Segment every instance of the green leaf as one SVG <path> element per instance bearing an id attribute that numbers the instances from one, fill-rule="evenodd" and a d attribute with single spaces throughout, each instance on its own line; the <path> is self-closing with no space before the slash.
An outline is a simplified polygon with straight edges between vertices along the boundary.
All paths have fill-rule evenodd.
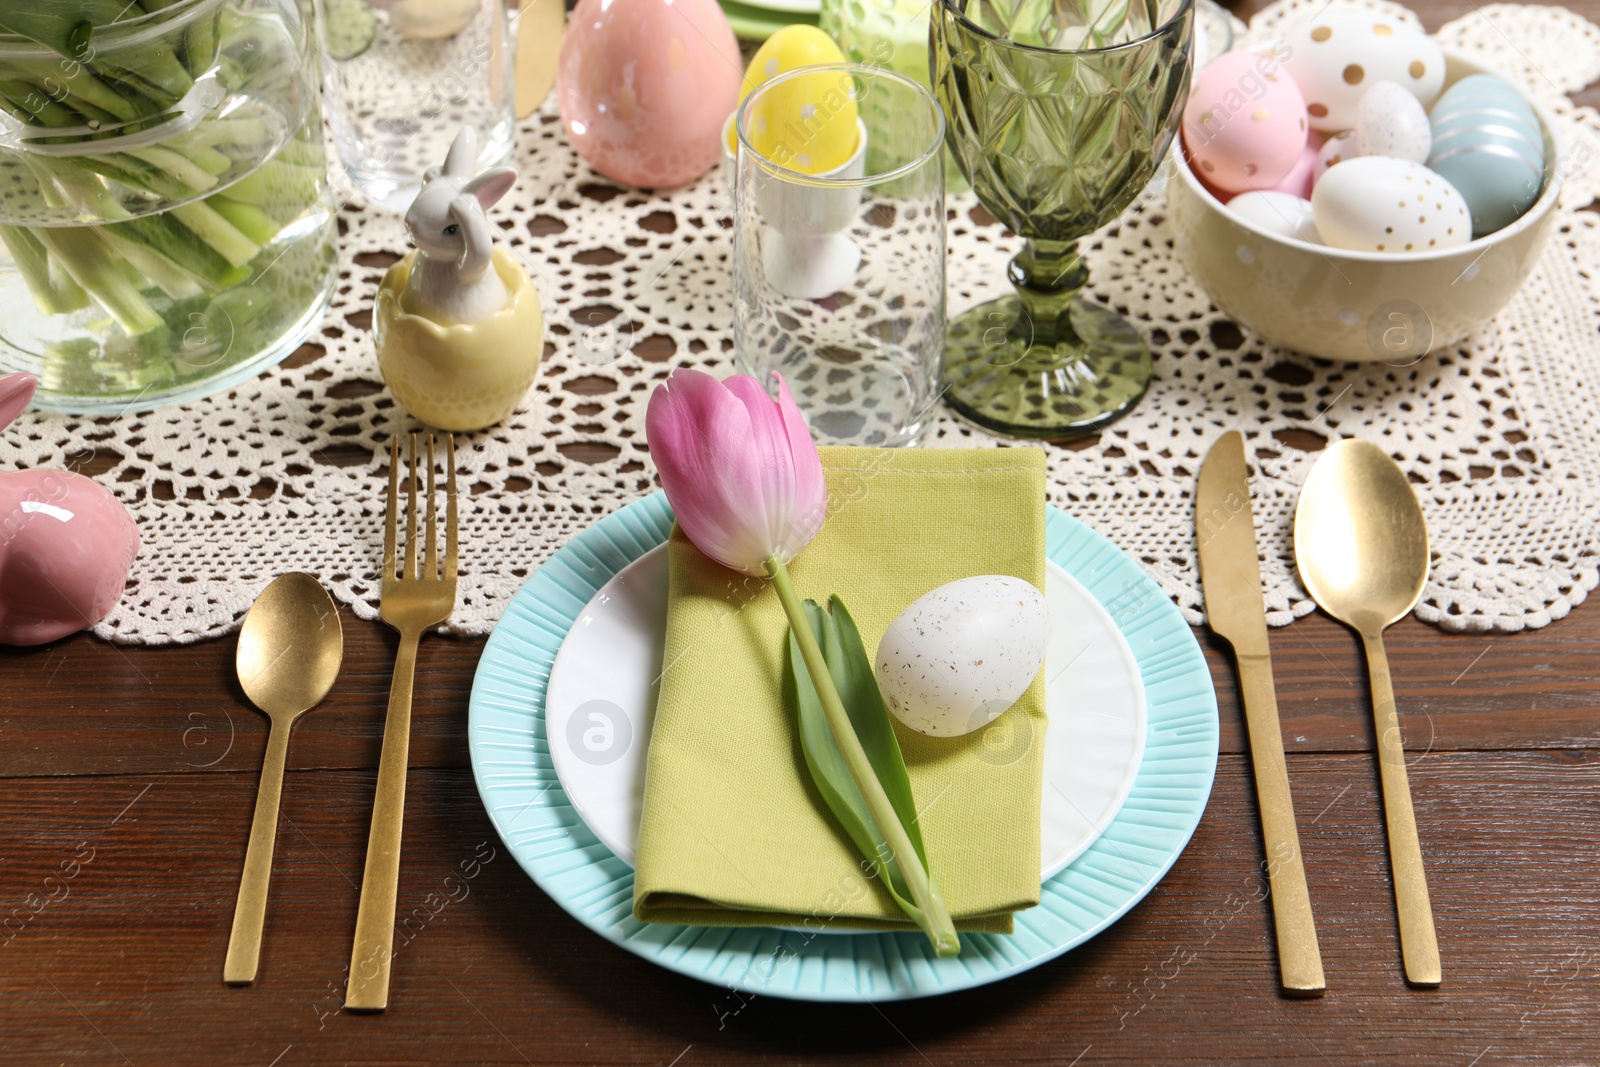
<path id="1" fill-rule="evenodd" d="M 832 597 L 826 611 L 810 600 L 803 602 L 807 621 L 822 650 L 833 682 L 868 759 L 906 833 L 924 872 L 928 867 L 911 785 L 900 748 L 855 623 L 838 597 Z M 899 863 L 857 786 L 831 729 L 792 630 L 789 638 L 790 670 L 796 688 L 801 745 L 806 763 L 821 796 L 857 849 L 869 860 L 899 906 L 921 926 L 924 914 L 914 903 Z"/>
<path id="2" fill-rule="evenodd" d="M 70 58 L 87 59 L 93 30 L 120 21 L 142 17 L 145 13 L 137 3 L 129 3 L 124 0 L 0 0 L 0 30 L 25 37 Z"/>
<path id="3" fill-rule="evenodd" d="M 5 225 L 0 227 L 0 236 L 41 311 L 46 315 L 62 314 L 88 307 L 88 295 L 62 270 L 52 270 L 48 255 L 42 243 L 25 227 Z"/>
<path id="4" fill-rule="evenodd" d="M 875 673 L 853 619 L 838 596 L 830 596 L 823 647 L 829 670 L 856 732 L 924 867 L 927 863 L 909 777 L 895 733 L 876 681 Z"/>
<path id="5" fill-rule="evenodd" d="M 39 3 L 0 3 L 0 29 L 24 37 L 67 57 L 81 59 L 87 58 L 89 41 L 94 27 L 90 17 L 80 5 L 58 1 L 53 2 Z"/>
<path id="6" fill-rule="evenodd" d="M 37 227 L 34 233 L 54 261 L 60 264 L 75 283 L 97 301 L 130 336 L 148 332 L 164 325 L 164 320 L 140 293 L 139 286 L 122 273 L 119 266 L 121 262 L 100 238 L 94 227 Z"/>

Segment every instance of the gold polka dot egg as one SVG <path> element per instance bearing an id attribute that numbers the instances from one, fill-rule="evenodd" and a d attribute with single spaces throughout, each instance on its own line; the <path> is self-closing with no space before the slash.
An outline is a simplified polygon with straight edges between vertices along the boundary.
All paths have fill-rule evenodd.
<path id="1" fill-rule="evenodd" d="M 1386 157 L 1374 156 L 1348 159 L 1327 170 L 1313 188 L 1312 207 L 1316 230 L 1328 246 L 1355 251 L 1395 254 L 1430 252 L 1463 245 L 1471 241 L 1471 218 L 1464 198 L 1448 181 L 1419 163 Z"/>
<path id="2" fill-rule="evenodd" d="M 1284 67 L 1293 77 L 1305 99 L 1311 128 L 1324 132 L 1344 131 L 1355 127 L 1360 100 L 1370 86 L 1380 81 L 1391 81 L 1407 89 L 1426 109 L 1439 95 L 1446 74 L 1442 51 L 1416 26 L 1377 12 L 1333 6 L 1289 31 L 1280 47 L 1285 50 Z"/>
<path id="3" fill-rule="evenodd" d="M 1271 187 L 1284 180 L 1302 159 L 1307 139 L 1306 105 L 1295 82 L 1284 73 L 1276 57 L 1242 50 L 1224 54 L 1207 66 L 1196 80 L 1183 114 L 1182 130 L 1184 145 L 1193 169 L 1209 185 L 1229 193 Z"/>
<path id="4" fill-rule="evenodd" d="M 846 164 L 855 153 L 858 139 L 858 113 L 849 77 L 845 73 L 820 70 L 768 83 L 780 75 L 804 67 L 844 63 L 843 55 L 833 41 L 814 26 L 794 25 L 775 33 L 751 59 L 741 91 L 741 100 L 754 93 L 746 129 L 752 148 L 787 169 L 809 174 L 825 174 Z"/>

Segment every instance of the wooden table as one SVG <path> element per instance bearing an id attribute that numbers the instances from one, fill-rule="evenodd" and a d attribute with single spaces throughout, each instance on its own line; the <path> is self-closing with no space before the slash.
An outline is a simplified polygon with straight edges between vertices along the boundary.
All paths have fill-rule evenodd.
<path id="1" fill-rule="evenodd" d="M 1600 608 L 1585 607 L 1543 631 L 1513 635 L 1447 635 L 1411 620 L 1395 627 L 1389 644 L 1446 973 L 1441 990 L 1408 991 L 1401 974 L 1362 660 L 1353 637 L 1321 615 L 1273 633 L 1282 720 L 1330 992 L 1318 1002 L 1279 999 L 1252 785 L 1233 673 L 1221 645 L 1202 632 L 1221 706 L 1222 754 L 1210 807 L 1181 860 L 1145 902 L 1090 944 L 1020 977 L 975 991 L 919 1002 L 833 1008 L 746 997 L 668 973 L 604 942 L 564 914 L 519 869 L 497 840 L 474 790 L 465 743 L 467 695 L 482 642 L 427 639 L 420 654 L 394 986 L 388 1014 L 356 1017 L 340 1011 L 395 637 L 346 614 L 347 659 L 333 697 L 298 726 L 290 758 L 261 975 L 253 988 L 225 988 L 220 975 L 267 727 L 232 679 L 233 639 L 167 650 L 124 649 L 81 637 L 0 657 L 0 1063 L 177 1065 L 707 1063 L 1343 1064 L 1382 1060 L 1420 1064 L 1595 1063 L 1600 1050 Z M 1474 9 L 1473 0 L 1437 0 L 1422 7 L 1429 27 Z M 1600 0 L 1574 6 L 1600 22 Z"/>

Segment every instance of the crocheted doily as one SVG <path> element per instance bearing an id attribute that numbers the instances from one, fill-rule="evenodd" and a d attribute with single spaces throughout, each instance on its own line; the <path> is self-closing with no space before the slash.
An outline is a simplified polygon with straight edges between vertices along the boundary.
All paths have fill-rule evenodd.
<path id="1" fill-rule="evenodd" d="M 1270 622 L 1281 625 L 1313 608 L 1296 578 L 1288 538 L 1296 493 L 1316 455 L 1300 450 L 1313 440 L 1354 434 L 1375 441 L 1399 460 L 1423 501 L 1436 557 L 1418 614 L 1450 630 L 1516 630 L 1560 619 L 1597 584 L 1600 483 L 1600 215 L 1581 211 L 1600 191 L 1600 116 L 1565 97 L 1600 77 L 1600 29 L 1560 8 L 1493 4 L 1441 29 L 1440 42 L 1479 53 L 1558 114 L 1569 159 L 1561 213 L 1546 252 L 1520 293 L 1498 318 L 1465 343 L 1406 367 L 1320 363 L 1270 346 L 1231 324 L 1175 259 L 1160 187 L 1086 245 L 1094 297 L 1127 313 L 1153 342 L 1157 380 L 1139 407 L 1095 439 L 1050 451 L 1050 499 L 1139 558 L 1193 623 L 1202 621 L 1191 498 L 1201 456 L 1224 429 L 1243 429 L 1258 467 L 1253 485 Z M 533 569 L 589 522 L 655 488 L 642 427 L 647 393 L 679 365 L 731 372 L 731 229 L 719 174 L 663 195 L 616 188 L 576 160 L 549 106 L 521 126 L 518 188 L 494 210 L 508 247 L 528 269 L 544 303 L 549 343 L 533 392 L 504 425 L 459 439 L 461 582 L 453 630 L 481 635 Z M 80 465 L 91 450 L 112 466 L 98 478 L 131 508 L 145 540 L 124 600 L 96 633 L 122 643 L 188 642 L 228 632 L 273 575 L 296 569 L 315 573 L 362 617 L 375 618 L 389 437 L 413 425 L 382 387 L 368 327 L 376 284 L 408 242 L 398 217 L 352 206 L 342 213 L 342 282 L 313 348 L 240 388 L 205 401 L 109 422 L 28 414 L 0 442 L 6 466 Z M 950 198 L 949 285 L 951 313 L 1005 292 L 1004 266 L 1017 244 L 964 196 Z M 1263 11 L 1250 30 L 1256 40 L 1319 10 L 1323 0 L 1290 1 Z M 935 446 L 997 443 L 946 414 L 936 428 Z M 1393 4 L 1367 3 L 1391 18 L 1412 18 Z"/>

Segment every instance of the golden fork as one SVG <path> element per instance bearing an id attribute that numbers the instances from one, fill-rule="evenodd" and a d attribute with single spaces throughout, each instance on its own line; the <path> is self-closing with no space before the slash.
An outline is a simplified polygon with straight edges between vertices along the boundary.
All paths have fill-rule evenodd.
<path id="1" fill-rule="evenodd" d="M 437 550 L 434 436 L 427 437 L 427 504 L 424 557 L 419 571 L 417 545 L 417 434 L 410 435 L 405 554 L 397 566 L 399 440 L 392 439 L 379 617 L 401 634 L 392 680 L 354 942 L 349 970 L 345 1007 L 351 1010 L 382 1011 L 387 1005 L 397 893 L 415 663 L 422 632 L 449 619 L 455 602 L 457 569 L 457 502 L 453 435 L 446 435 L 447 499 L 443 569 L 440 573 Z"/>

